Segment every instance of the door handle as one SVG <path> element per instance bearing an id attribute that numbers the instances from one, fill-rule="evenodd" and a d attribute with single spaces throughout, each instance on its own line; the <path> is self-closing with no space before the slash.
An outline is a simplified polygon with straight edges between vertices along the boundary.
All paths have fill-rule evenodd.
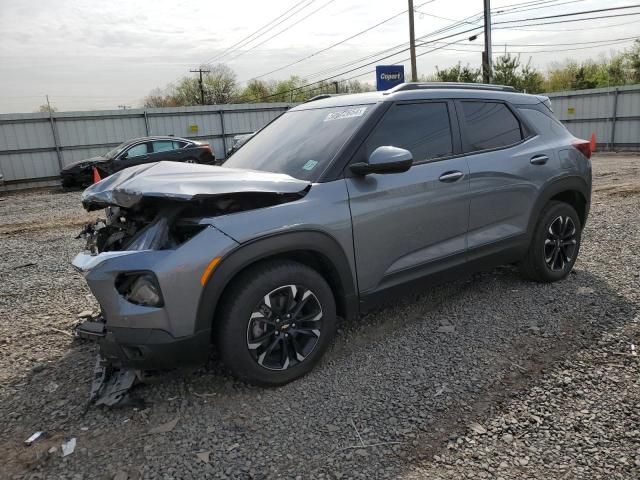
<path id="1" fill-rule="evenodd" d="M 454 182 L 458 180 L 464 176 L 463 172 L 457 171 L 449 171 L 451 172 L 446 172 L 442 174 L 439 178 L 440 181 L 449 183 Z"/>
<path id="2" fill-rule="evenodd" d="M 530 159 L 530 163 L 534 165 L 542 165 L 546 164 L 549 159 L 549 157 L 545 155 L 536 155 Z"/>

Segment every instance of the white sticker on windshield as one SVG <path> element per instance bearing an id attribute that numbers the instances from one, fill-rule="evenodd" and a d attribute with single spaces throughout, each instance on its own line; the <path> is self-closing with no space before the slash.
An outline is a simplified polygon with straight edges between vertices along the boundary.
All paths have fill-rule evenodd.
<path id="1" fill-rule="evenodd" d="M 335 112 L 329 113 L 324 120 L 324 122 L 335 120 L 345 119 L 355 117 L 359 117 L 363 115 L 366 111 L 367 107 L 354 107 L 356 108 L 351 108 Z"/>
<path id="2" fill-rule="evenodd" d="M 318 161 L 312 160 L 308 160 L 303 166 L 302 168 L 305 170 L 309 171 L 313 169 L 318 163 Z"/>

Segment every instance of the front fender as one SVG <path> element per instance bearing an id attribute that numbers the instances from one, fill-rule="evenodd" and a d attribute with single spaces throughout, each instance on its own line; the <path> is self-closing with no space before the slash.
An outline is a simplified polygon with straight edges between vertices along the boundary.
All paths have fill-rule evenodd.
<path id="1" fill-rule="evenodd" d="M 309 251 L 322 256 L 332 267 L 337 275 L 340 284 L 336 289 L 342 298 L 337 301 L 344 300 L 348 317 L 357 315 L 357 292 L 356 283 L 353 277 L 346 254 L 337 241 L 326 233 L 314 230 L 298 230 L 295 231 L 264 236 L 243 244 L 224 256 L 214 271 L 204 288 L 199 302 L 197 318 L 197 330 L 210 329 L 218 306 L 225 289 L 236 275 L 245 268 L 257 262 L 276 255 L 304 251 Z"/>

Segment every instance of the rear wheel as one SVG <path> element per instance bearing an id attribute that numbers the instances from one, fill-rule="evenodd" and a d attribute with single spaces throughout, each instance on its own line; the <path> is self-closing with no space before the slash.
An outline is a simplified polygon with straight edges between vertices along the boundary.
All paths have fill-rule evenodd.
<path id="1" fill-rule="evenodd" d="M 520 271 L 526 278 L 540 282 L 553 282 L 565 278 L 572 269 L 578 255 L 581 238 L 581 225 L 580 220 L 574 208 L 565 202 L 551 201 L 541 213 L 533 235 L 532 242 L 526 255 L 519 265 Z"/>
<path id="2" fill-rule="evenodd" d="M 290 261 L 278 261 L 259 264 L 243 273 L 235 280 L 226 293 L 216 331 L 216 342 L 222 360 L 235 376 L 254 384 L 269 386 L 282 385 L 302 376 L 313 368 L 329 345 L 335 334 L 336 323 L 335 302 L 332 291 L 322 276 L 314 270 L 304 265 Z"/>

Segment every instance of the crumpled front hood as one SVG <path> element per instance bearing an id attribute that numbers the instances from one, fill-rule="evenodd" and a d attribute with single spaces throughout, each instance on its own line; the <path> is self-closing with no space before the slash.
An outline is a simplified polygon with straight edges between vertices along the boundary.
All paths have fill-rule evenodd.
<path id="1" fill-rule="evenodd" d="M 257 171 L 196 164 L 163 161 L 128 168 L 112 175 L 86 189 L 82 195 L 83 206 L 89 211 L 113 205 L 129 208 L 137 204 L 144 198 L 155 198 L 188 201 L 199 198 L 235 193 L 264 193 L 289 194 L 301 192 L 309 186 L 310 182 L 293 178 L 289 175 Z"/>
<path id="2" fill-rule="evenodd" d="M 99 156 L 94 157 L 90 158 L 71 163 L 63 167 L 62 171 L 67 171 L 80 168 L 80 169 L 92 166 L 101 163 L 108 161 L 107 157 Z"/>

